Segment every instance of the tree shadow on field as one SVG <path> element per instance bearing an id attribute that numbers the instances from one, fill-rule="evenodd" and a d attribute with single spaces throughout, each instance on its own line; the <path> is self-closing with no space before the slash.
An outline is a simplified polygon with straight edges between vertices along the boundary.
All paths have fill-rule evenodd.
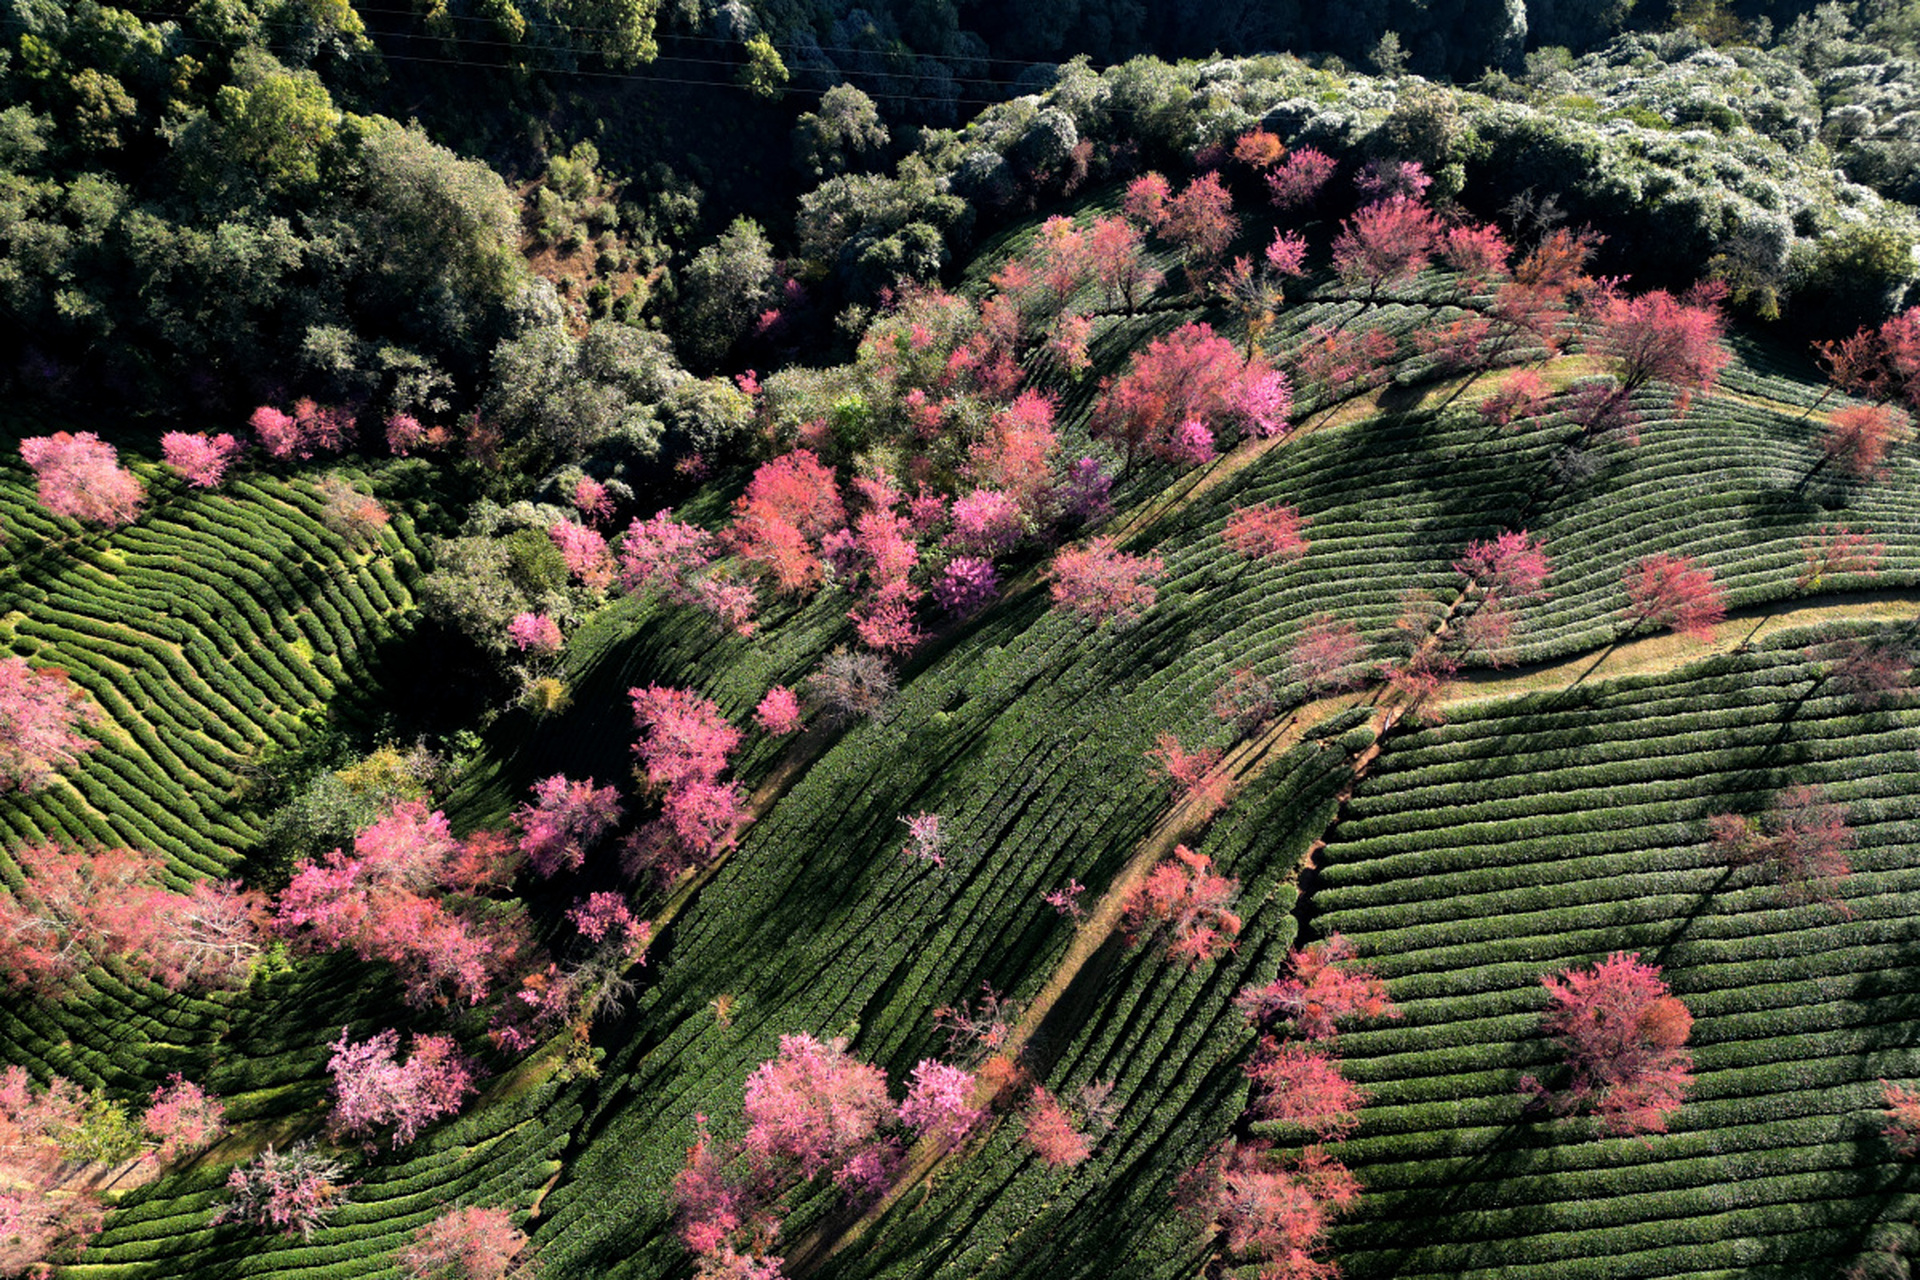
<path id="1" fill-rule="evenodd" d="M 1450 1239 L 1442 1224 L 1458 1214 L 1511 1208 L 1503 1189 L 1513 1179 L 1534 1171 L 1540 1161 L 1562 1143 L 1552 1124 L 1523 1119 L 1508 1123 L 1463 1163 L 1450 1168 L 1444 1188 L 1427 1188 L 1421 1196 L 1419 1215 L 1371 1218 L 1345 1227 L 1336 1226 L 1332 1236 L 1335 1255 L 1341 1253 L 1346 1239 L 1365 1246 L 1368 1255 L 1365 1280 L 1385 1280 L 1402 1275 L 1415 1263 L 1415 1253 Z M 1426 1274 L 1431 1268 L 1421 1264 L 1419 1274 Z"/>
<path id="2" fill-rule="evenodd" d="M 1824 517 L 1824 508 L 1805 493 L 1801 485 L 1790 489 L 1770 488 L 1753 493 L 1745 503 L 1745 529 L 1757 537 L 1779 537 L 1806 531 L 1808 523 Z"/>

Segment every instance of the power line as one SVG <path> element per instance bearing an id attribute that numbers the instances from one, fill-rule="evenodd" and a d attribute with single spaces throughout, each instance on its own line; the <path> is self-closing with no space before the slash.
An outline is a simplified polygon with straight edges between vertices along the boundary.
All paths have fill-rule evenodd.
<path id="1" fill-rule="evenodd" d="M 544 66 L 538 69 L 544 74 L 622 81 L 638 84 L 663 84 L 694 87 L 734 89 L 764 97 L 765 91 L 740 84 L 731 78 L 697 79 L 625 72 Z M 497 73 L 511 68 L 453 58 L 438 58 L 380 50 L 382 61 L 448 66 L 481 73 Z M 872 92 L 867 96 L 884 100 L 920 102 L 946 106 L 991 106 L 1005 102 L 1003 98 L 968 97 L 958 96 L 950 97 L 892 92 Z M 231 47 L 214 39 L 176 33 L 175 38 L 188 46 L 225 51 Z M 795 87 L 779 87 L 778 94 L 813 96 L 813 91 Z M 737 68 L 740 64 L 711 62 L 710 64 Z"/>
<path id="2" fill-rule="evenodd" d="M 952 60 L 1016 66 L 1025 68 L 1060 64 L 1046 60 L 1004 58 L 984 55 L 956 56 Z M 544 23 L 569 32 L 587 34 L 621 34 L 621 29 L 578 25 L 547 19 Z M 667 34 L 664 39 L 692 41 L 738 47 L 742 42 L 726 38 L 675 32 Z M 885 51 L 855 46 L 834 46 L 815 42 L 811 47 L 820 51 L 884 56 Z M 354 4 L 356 12 L 419 18 L 418 10 L 408 9 L 382 8 L 363 4 Z M 459 14 L 448 12 L 441 15 L 452 20 L 491 24 L 492 19 L 479 14 Z M 799 50 L 804 46 L 774 40 L 775 47 Z M 922 54 L 915 52 L 916 57 L 940 58 L 945 55 Z"/>
<path id="3" fill-rule="evenodd" d="M 580 49 L 567 45 L 541 44 L 481 37 L 425 34 L 403 38 L 416 38 L 451 44 L 559 54 L 578 53 Z M 952 75 L 937 77 L 915 71 L 896 73 L 883 73 L 903 79 L 923 80 L 934 79 L 1012 89 L 1015 82 L 992 77 L 976 77 Z M 645 65 L 667 62 L 738 69 L 746 64 L 728 59 L 694 57 L 690 55 L 660 53 Z M 166 16 L 159 11 L 128 8 L 128 12 L 149 16 Z M 182 34 L 178 38 L 189 41 L 206 39 Z M 570 28 L 579 31 L 607 31 L 612 29 Z M 377 10 L 386 13 L 402 13 L 402 10 Z M 482 21 L 487 19 L 474 18 L 469 20 Z"/>

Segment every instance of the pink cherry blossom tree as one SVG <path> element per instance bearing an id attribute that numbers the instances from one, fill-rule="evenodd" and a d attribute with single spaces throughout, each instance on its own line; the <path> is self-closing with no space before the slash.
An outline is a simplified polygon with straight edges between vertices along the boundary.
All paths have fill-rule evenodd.
<path id="1" fill-rule="evenodd" d="M 581 783 L 557 774 L 534 784 L 534 800 L 515 811 L 513 820 L 521 833 L 517 848 L 538 875 L 548 878 L 564 870 L 579 870 L 592 846 L 619 824 L 622 814 L 619 792 L 613 786 L 597 787 L 591 778 Z"/>
<path id="2" fill-rule="evenodd" d="M 387 1028 L 364 1042 L 352 1043 L 344 1026 L 326 1067 L 333 1078 L 334 1105 L 329 1125 L 334 1136 L 361 1138 L 392 1125 L 391 1145 L 397 1148 L 410 1142 L 430 1121 L 459 1112 L 467 1097 L 476 1092 L 473 1066 L 451 1037 L 442 1035 L 413 1036 L 405 1063 L 396 1060 L 400 1032 Z"/>
<path id="3" fill-rule="evenodd" d="M 136 520 L 145 495 L 144 486 L 132 473 L 119 465 L 116 450 L 92 432 L 71 433 L 63 431 L 47 436 L 23 438 L 18 446 L 22 457 L 35 473 L 40 504 L 53 514 L 113 528 L 129 524 Z"/>
<path id="4" fill-rule="evenodd" d="M 564 641 L 559 625 L 552 617 L 544 613 L 524 612 L 515 615 L 508 624 L 508 639 L 520 652 L 543 658 L 550 658 L 558 655 L 563 647 Z"/>
<path id="5" fill-rule="evenodd" d="M 196 1153 L 210 1146 L 227 1132 L 224 1106 L 218 1098 L 177 1073 L 172 1073 L 164 1084 L 155 1089 L 141 1118 L 141 1126 L 146 1135 L 158 1144 L 151 1155 L 162 1164 L 169 1164 L 180 1157 Z"/>
<path id="6" fill-rule="evenodd" d="M 1692 1084 L 1691 1054 L 1685 1047 L 1693 1017 L 1660 978 L 1660 967 L 1643 963 L 1637 953 L 1616 952 L 1593 966 L 1541 977 L 1550 1002 L 1541 1024 L 1565 1056 L 1571 1079 L 1559 1090 L 1551 1091 L 1529 1076 L 1521 1086 L 1560 1113 L 1589 1112 L 1597 1116 L 1608 1133 L 1624 1135 L 1666 1131 L 1668 1117 L 1678 1108 Z"/>
<path id="7" fill-rule="evenodd" d="M 0 795 L 11 789 L 36 790 L 48 785 L 56 774 L 96 745 L 80 731 L 80 725 L 98 720 L 100 715 L 83 690 L 58 669 L 34 669 L 21 657 L 0 658 Z"/>
<path id="8" fill-rule="evenodd" d="M 505 1280 L 515 1272 L 515 1263 L 531 1247 L 527 1236 L 514 1226 L 506 1209 L 469 1206 L 446 1210 L 418 1230 L 396 1260 L 406 1280 Z"/>
<path id="9" fill-rule="evenodd" d="M 234 436 L 226 433 L 210 436 L 205 433 L 173 432 L 164 433 L 161 438 L 163 460 L 182 475 L 190 486 L 205 489 L 218 488 L 229 467 L 244 450 L 244 445 Z"/>
<path id="10" fill-rule="evenodd" d="M 1345 1021 L 1401 1017 L 1400 1012 L 1389 997 L 1384 982 L 1357 961 L 1357 952 L 1343 936 L 1336 932 L 1290 954 L 1288 972 L 1266 985 L 1242 989 L 1235 1006 L 1259 1027 L 1270 1032 L 1283 1023 L 1291 1036 L 1312 1040 L 1332 1039 Z"/>
<path id="11" fill-rule="evenodd" d="M 1168 956 L 1194 966 L 1211 960 L 1231 949 L 1242 927 L 1242 920 L 1231 908 L 1239 889 L 1238 881 L 1214 872 L 1211 858 L 1180 845 L 1129 892 L 1123 907 L 1122 925 L 1132 943 L 1151 937 L 1164 939 Z"/>
<path id="12" fill-rule="evenodd" d="M 1276 501 L 1244 507 L 1236 507 L 1230 513 L 1222 535 L 1229 547 L 1246 559 L 1297 559 L 1305 554 L 1309 545 L 1302 532 L 1310 522 L 1300 516 L 1296 508 Z"/>
<path id="13" fill-rule="evenodd" d="M 763 731 L 773 736 L 783 736 L 797 731 L 803 727 L 803 716 L 798 697 L 790 687 L 777 685 L 771 688 L 756 707 L 754 715 L 755 724 Z"/>
<path id="14" fill-rule="evenodd" d="M 1164 562 L 1156 555 L 1137 556 L 1118 551 L 1113 537 L 1093 537 L 1081 546 L 1064 548 L 1056 553 L 1046 572 L 1053 602 L 1097 624 L 1132 622 L 1152 606 L 1156 594 L 1151 580 L 1164 572 Z"/>
<path id="15" fill-rule="evenodd" d="M 229 1197 L 210 1218 L 210 1225 L 234 1222 L 308 1239 L 336 1213 L 346 1196 L 345 1165 L 319 1151 L 309 1142 L 301 1142 L 282 1152 L 269 1145 L 259 1156 L 231 1170 L 226 1184 Z"/>
<path id="16" fill-rule="evenodd" d="M 1711 640 L 1714 627 L 1726 617 L 1725 599 L 1709 568 L 1698 566 L 1691 556 L 1658 553 L 1644 557 L 1627 570 L 1622 581 L 1629 602 L 1622 615 L 1634 629 L 1644 625 L 1666 626 L 1703 643 Z"/>
<path id="17" fill-rule="evenodd" d="M 907 1095 L 898 1108 L 900 1120 L 923 1137 L 946 1147 L 957 1146 L 985 1117 L 985 1112 L 972 1104 L 976 1076 L 968 1070 L 932 1059 L 922 1059 L 912 1070 Z"/>

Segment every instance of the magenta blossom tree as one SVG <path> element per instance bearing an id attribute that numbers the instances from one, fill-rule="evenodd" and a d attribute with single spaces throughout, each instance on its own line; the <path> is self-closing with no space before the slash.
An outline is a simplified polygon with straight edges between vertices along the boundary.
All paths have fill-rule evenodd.
<path id="1" fill-rule="evenodd" d="M 803 714 L 798 697 L 792 689 L 782 684 L 771 687 L 757 706 L 754 715 L 755 724 L 764 732 L 774 736 L 783 736 L 797 731 L 803 727 Z"/>
<path id="2" fill-rule="evenodd" d="M 622 815 L 619 792 L 612 786 L 596 787 L 592 778 L 581 783 L 557 774 L 534 784 L 534 801 L 515 810 L 514 821 L 522 833 L 517 846 L 537 874 L 547 878 L 563 870 L 578 870 L 584 863 L 587 851 L 618 824 Z"/>

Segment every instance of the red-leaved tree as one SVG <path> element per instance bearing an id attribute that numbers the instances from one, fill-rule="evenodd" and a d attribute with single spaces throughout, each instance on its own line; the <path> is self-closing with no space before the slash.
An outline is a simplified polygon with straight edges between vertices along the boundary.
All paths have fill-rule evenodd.
<path id="1" fill-rule="evenodd" d="M 1702 643 L 1711 642 L 1714 627 L 1726 617 L 1725 601 L 1710 568 L 1698 566 L 1691 556 L 1658 553 L 1641 558 L 1623 574 L 1622 584 L 1629 601 L 1622 614 L 1633 630 L 1643 625 L 1666 626 Z"/>
<path id="2" fill-rule="evenodd" d="M 1167 201 L 1157 230 L 1181 249 L 1190 283 L 1194 288 L 1214 268 L 1231 243 L 1238 229 L 1238 220 L 1232 211 L 1232 199 L 1217 173 L 1205 173 L 1191 180 L 1181 193 Z"/>
<path id="3" fill-rule="evenodd" d="M 1911 1159 L 1920 1156 L 1920 1094 L 1911 1089 L 1881 1080 L 1886 1123 L 1881 1132 L 1894 1154 L 1905 1159 Z"/>
<path id="4" fill-rule="evenodd" d="M 694 586 L 698 574 L 714 558 L 715 538 L 706 530 L 674 519 L 669 511 L 661 510 L 648 520 L 633 520 L 620 544 L 621 585 L 630 593 L 642 594 L 651 589 L 660 589 L 670 600 L 680 604 L 692 603 Z"/>
<path id="5" fill-rule="evenodd" d="M 1813 345 L 1829 372 L 1829 381 L 1835 389 L 1879 403 L 1903 398 L 1911 408 L 1920 409 L 1920 306 L 1887 319 L 1877 328 L 1862 327 L 1850 338 L 1834 342 L 1817 342 Z"/>
<path id="6" fill-rule="evenodd" d="M 1514 600 L 1545 596 L 1545 582 L 1551 571 L 1551 562 L 1541 543 L 1524 530 L 1503 532 L 1490 541 L 1471 541 L 1453 568 L 1484 595 Z"/>
<path id="7" fill-rule="evenodd" d="M 59 432 L 46 436 L 21 439 L 18 452 L 37 476 L 39 502 L 51 513 L 113 528 L 133 523 L 146 493 L 139 479 L 118 464 L 117 451 L 92 432 Z"/>
<path id="8" fill-rule="evenodd" d="M 61 768 L 71 764 L 97 744 L 80 733 L 79 725 L 99 720 L 99 713 L 80 688 L 59 669 L 34 670 L 22 657 L 0 658 L 0 794 L 15 788 L 31 791 L 46 786 Z"/>
<path id="9" fill-rule="evenodd" d="M 1290 1035 L 1311 1040 L 1331 1040 L 1345 1021 L 1400 1017 L 1400 1011 L 1392 1002 L 1381 979 L 1357 962 L 1357 953 L 1344 936 L 1336 933 L 1291 953 L 1288 973 L 1265 985 L 1241 990 L 1235 1006 L 1262 1030 L 1271 1033 L 1284 1024 Z"/>
<path id="10" fill-rule="evenodd" d="M 1157 865 L 1129 893 L 1123 905 L 1122 925 L 1132 945 L 1148 938 L 1164 939 L 1168 956 L 1194 966 L 1211 960 L 1231 949 L 1242 927 L 1242 919 L 1231 909 L 1239 889 L 1239 881 L 1214 872 L 1211 858 L 1177 844 L 1171 856 Z"/>
<path id="11" fill-rule="evenodd" d="M 1907 438 L 1909 432 L 1905 415 L 1892 405 L 1881 404 L 1870 406 L 1847 406 L 1833 411 L 1817 442 L 1822 452 L 1821 461 L 1815 465 L 1815 472 L 1829 463 L 1836 463 L 1856 479 L 1871 481 L 1883 476 L 1886 456 L 1893 445 Z"/>
<path id="12" fill-rule="evenodd" d="M 605 538 L 590 526 L 562 518 L 549 529 L 549 537 L 561 554 L 570 574 L 591 591 L 600 592 L 609 589 L 615 580 L 615 563 Z"/>
<path id="13" fill-rule="evenodd" d="M 797 731 L 803 727 L 803 714 L 797 695 L 786 685 L 774 685 L 755 708 L 754 720 L 757 727 L 772 736 L 783 736 Z"/>
<path id="14" fill-rule="evenodd" d="M 1299 515 L 1296 508 L 1275 501 L 1251 506 L 1234 508 L 1230 513 L 1222 535 L 1229 547 L 1247 559 L 1279 558 L 1293 560 L 1305 554 L 1309 544 L 1301 533 L 1310 522 Z"/>
<path id="15" fill-rule="evenodd" d="M 469 865 L 461 844 L 452 837 L 443 815 L 416 801 L 397 804 L 355 838 L 353 855 L 337 848 L 317 863 L 302 862 L 274 905 L 274 927 L 297 943 L 317 949 L 351 948 L 364 959 L 391 962 L 410 1003 L 421 1006 L 459 1000 L 471 1005 L 482 1002 L 501 975 L 514 967 L 529 944 L 524 910 L 505 911 L 441 892 Z"/>
<path id="16" fill-rule="evenodd" d="M 1530 1076 L 1522 1078 L 1522 1087 L 1559 1113 L 1592 1113 L 1610 1135 L 1665 1132 L 1669 1116 L 1679 1107 L 1692 1082 L 1690 1052 L 1684 1047 L 1692 1029 L 1692 1015 L 1661 979 L 1659 967 L 1642 962 L 1637 953 L 1616 952 L 1594 966 L 1540 978 L 1550 1000 L 1541 1025 L 1564 1053 L 1570 1076 L 1565 1086 L 1551 1091 Z"/>
<path id="17" fill-rule="evenodd" d="M 711 700 L 694 692 L 658 686 L 629 690 L 641 739 L 634 747 L 642 762 L 648 789 L 662 800 L 662 817 L 641 830 L 629 847 L 629 868 L 652 867 L 669 878 L 730 846 L 743 816 L 745 797 L 737 783 L 719 781 L 742 736 Z"/>
<path id="18" fill-rule="evenodd" d="M 235 886 L 209 884 L 184 894 L 162 888 L 159 859 L 123 849 L 88 852 L 44 844 L 23 847 L 13 854 L 24 876 L 20 889 L 0 900 L 0 969 L 18 987 L 57 997 L 65 993 L 90 965 L 112 963 L 172 987 L 230 985 L 243 982 L 258 951 L 258 896 L 242 894 Z"/>
<path id="19" fill-rule="evenodd" d="M 1531 370 L 1520 370 L 1507 378 L 1498 391 L 1481 401 L 1476 408 L 1489 425 L 1506 428 L 1521 426 L 1540 412 L 1549 395 L 1548 385 L 1539 374 Z"/>
<path id="20" fill-rule="evenodd" d="M 884 1124 L 897 1112 L 888 1095 L 885 1072 L 848 1055 L 844 1038 L 823 1042 L 807 1034 L 781 1036 L 778 1055 L 755 1069 L 746 1082 L 744 1149 L 763 1180 L 810 1179 L 829 1169 L 844 1175 L 862 1155 L 873 1151 Z"/>
<path id="21" fill-rule="evenodd" d="M 505 1280 L 515 1273 L 515 1263 L 531 1246 L 527 1236 L 514 1226 L 510 1215 L 504 1208 L 464 1207 L 446 1210 L 415 1232 L 408 1246 L 397 1256 L 398 1267 L 409 1280 Z"/>
<path id="22" fill-rule="evenodd" d="M 1315 324 L 1296 352 L 1297 369 L 1302 386 L 1310 390 L 1321 405 L 1328 405 L 1373 386 L 1383 368 L 1397 353 L 1398 345 L 1393 336 L 1377 328 L 1358 330 Z"/>
<path id="23" fill-rule="evenodd" d="M 1098 624 L 1132 622 L 1152 606 L 1156 593 L 1151 581 L 1164 571 L 1164 563 L 1158 555 L 1136 556 L 1118 551 L 1113 537 L 1093 537 L 1079 547 L 1069 546 L 1058 551 L 1046 570 L 1052 601 Z"/>
<path id="24" fill-rule="evenodd" d="M 1050 1167 L 1058 1168 L 1075 1166 L 1087 1159 L 1091 1149 L 1087 1137 L 1074 1123 L 1073 1118 L 1055 1095 L 1043 1087 L 1034 1085 L 1026 1105 L 1024 1135 L 1031 1148 Z"/>
<path id="25" fill-rule="evenodd" d="M 1313 147 L 1302 147 L 1291 152 L 1280 166 L 1268 173 L 1266 178 L 1272 203 L 1283 209 L 1292 209 L 1312 204 L 1337 168 L 1337 163 L 1333 158 Z"/>
<path id="26" fill-rule="evenodd" d="M 308 397 L 296 402 L 291 415 L 265 404 L 256 408 L 249 421 L 266 452 L 275 459 L 308 459 L 321 452 L 338 452 L 351 442 L 354 432 L 353 412 L 345 408 L 321 406 Z"/>
<path id="27" fill-rule="evenodd" d="M 508 641 L 520 652 L 527 653 L 539 658 L 550 658 L 559 654 L 565 642 L 557 621 L 545 613 L 523 612 L 510 618 L 507 630 Z"/>
<path id="28" fill-rule="evenodd" d="M 1124 217 L 1107 216 L 1095 220 L 1087 230 L 1087 247 L 1096 282 L 1101 286 L 1106 306 L 1123 305 L 1129 314 L 1161 284 L 1164 275 L 1152 266 L 1145 253 L 1144 236 Z"/>

